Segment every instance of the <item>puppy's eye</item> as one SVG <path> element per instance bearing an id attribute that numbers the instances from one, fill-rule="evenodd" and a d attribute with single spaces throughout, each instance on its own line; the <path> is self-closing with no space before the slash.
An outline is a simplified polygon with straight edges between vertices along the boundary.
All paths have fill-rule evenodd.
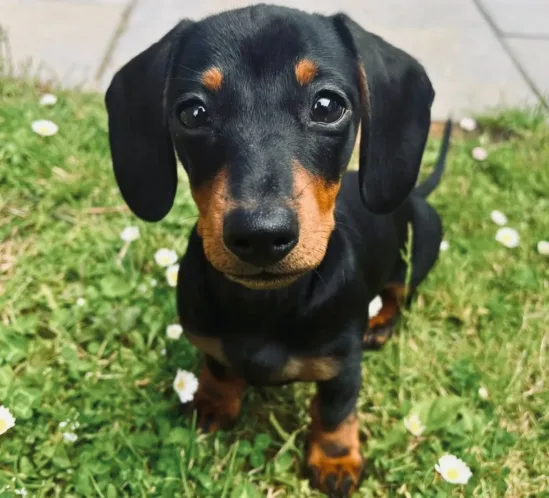
<path id="1" fill-rule="evenodd" d="M 183 104 L 179 109 L 178 114 L 178 118 L 182 125 L 191 129 L 206 127 L 210 124 L 210 120 L 208 112 L 206 108 L 202 102 L 196 101 L 194 100 Z"/>
<path id="2" fill-rule="evenodd" d="M 311 112 L 311 119 L 316 122 L 328 124 L 336 122 L 340 120 L 345 112 L 345 103 L 338 95 L 330 93 L 324 93 L 317 96 L 313 105 Z"/>

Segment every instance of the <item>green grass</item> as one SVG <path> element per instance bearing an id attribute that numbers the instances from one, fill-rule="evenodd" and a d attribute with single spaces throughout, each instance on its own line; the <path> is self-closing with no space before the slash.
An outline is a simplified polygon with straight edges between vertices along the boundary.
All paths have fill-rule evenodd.
<path id="1" fill-rule="evenodd" d="M 18 424 L 0 438 L 0 497 L 9 497 L 23 487 L 37 497 L 126 496 L 243 498 L 248 497 L 317 497 L 300 475 L 308 416 L 307 408 L 313 386 L 304 385 L 248 391 L 241 421 L 233 431 L 208 436 L 194 432 L 192 421 L 182 416 L 171 384 L 177 367 L 197 371 L 200 358 L 185 340 L 167 341 L 164 328 L 177 319 L 173 292 L 152 257 L 159 247 L 175 248 L 182 255 L 196 212 L 182 177 L 175 208 L 161 224 L 143 224 L 125 210 L 102 210 L 123 205 L 112 175 L 107 142 L 106 118 L 101 96 L 59 92 L 59 103 L 51 109 L 38 106 L 39 90 L 26 84 L 0 79 L 0 403 L 12 409 Z M 455 496 L 514 497 L 549 496 L 549 304 L 549 260 L 536 253 L 537 240 L 549 238 L 549 132 L 543 113 L 510 112 L 484 120 L 484 133 L 454 139 L 444 182 L 431 199 L 443 217 L 450 246 L 421 290 L 418 299 L 399 328 L 399 335 L 380 353 L 365 354 L 359 411 L 368 473 L 358 496 Z M 462 457 L 472 469 L 473 477 L 467 486 L 453 486 L 442 481 L 432 467 L 446 451 Z M 519 248 L 507 250 L 493 239 L 497 228 L 488 217 L 493 208 L 504 211 L 522 236 Z M 412 408 L 420 410 L 429 429 L 418 439 L 404 432 L 402 419 Z M 30 130 L 31 120 L 49 117 L 61 126 L 57 136 L 42 139 Z M 141 236 L 120 261 L 120 231 L 127 225 L 139 225 Z M 78 422 L 76 443 L 63 440 L 60 422 Z M 489 158 L 480 164 L 471 158 L 471 149 L 481 142 L 489 150 Z M 435 160 L 440 141 L 432 140 L 425 156 L 426 171 Z M 477 395 L 482 385 L 490 392 L 487 401 Z M 80 296 L 86 300 L 84 307 L 75 304 Z"/>

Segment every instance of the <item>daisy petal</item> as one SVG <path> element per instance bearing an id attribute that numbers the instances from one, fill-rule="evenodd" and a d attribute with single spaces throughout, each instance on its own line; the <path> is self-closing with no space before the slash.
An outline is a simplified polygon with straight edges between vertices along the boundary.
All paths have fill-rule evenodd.
<path id="1" fill-rule="evenodd" d="M 369 316 L 370 318 L 375 317 L 379 313 L 382 308 L 383 304 L 382 299 L 378 294 L 369 304 Z"/>
<path id="2" fill-rule="evenodd" d="M 500 226 L 504 226 L 507 224 L 508 220 L 505 214 L 502 212 L 498 210 L 493 210 L 490 216 L 492 221 L 496 224 Z"/>
<path id="3" fill-rule="evenodd" d="M 195 375 L 191 372 L 183 370 L 178 369 L 177 374 L 175 378 L 173 383 L 173 387 L 180 399 L 181 403 L 186 403 L 191 402 L 198 388 L 198 380 Z"/>
<path id="4" fill-rule="evenodd" d="M 466 484 L 472 475 L 472 472 L 465 462 L 453 455 L 443 455 L 435 466 L 435 469 L 442 477 L 446 481 L 453 484 Z"/>
<path id="5" fill-rule="evenodd" d="M 482 147 L 475 147 L 472 151 L 472 156 L 475 160 L 480 161 L 485 161 L 488 156 L 488 154 L 486 150 Z"/>
<path id="6" fill-rule="evenodd" d="M 140 234 L 139 229 L 137 226 L 129 226 L 124 228 L 120 235 L 121 239 L 125 242 L 129 243 L 139 239 L 140 238 Z"/>
<path id="7" fill-rule="evenodd" d="M 549 256 L 549 241 L 539 241 L 537 245 L 537 249 L 539 254 L 545 256 Z"/>
<path id="8" fill-rule="evenodd" d="M 165 248 L 162 248 L 155 252 L 154 258 L 157 264 L 162 267 L 168 267 L 175 264 L 178 258 L 176 251 Z"/>
<path id="9" fill-rule="evenodd" d="M 420 417 L 416 414 L 411 414 L 403 419 L 405 427 L 412 435 L 416 436 L 420 436 L 424 432 L 426 428 L 421 421 Z"/>
<path id="10" fill-rule="evenodd" d="M 67 441 L 68 442 L 76 442 L 78 438 L 77 434 L 76 434 L 72 432 L 66 432 L 62 433 L 63 440 Z"/>
<path id="11" fill-rule="evenodd" d="M 465 117 L 460 120 L 460 126 L 463 130 L 468 131 L 473 131 L 476 129 L 477 125 L 476 121 L 472 118 L 468 117 Z"/>
<path id="12" fill-rule="evenodd" d="M 172 265 L 167 268 L 166 273 L 166 278 L 169 286 L 173 287 L 177 287 L 178 277 L 179 265 Z"/>
<path id="13" fill-rule="evenodd" d="M 44 137 L 47 137 L 55 135 L 59 129 L 57 125 L 51 121 L 47 120 L 38 120 L 32 122 L 31 125 L 32 130 L 37 134 Z"/>
<path id="14" fill-rule="evenodd" d="M 47 93 L 47 94 L 42 95 L 39 101 L 40 105 L 45 106 L 52 106 L 56 104 L 57 102 L 57 98 L 55 95 Z"/>
<path id="15" fill-rule="evenodd" d="M 166 330 L 166 334 L 168 338 L 173 340 L 177 340 L 181 337 L 183 330 L 182 326 L 179 324 L 172 324 L 168 326 Z"/>
<path id="16" fill-rule="evenodd" d="M 495 237 L 495 240 L 503 245 L 508 248 L 516 248 L 520 243 L 520 236 L 517 230 L 509 227 L 503 227 L 498 230 Z"/>
<path id="17" fill-rule="evenodd" d="M 0 435 L 6 433 L 7 431 L 15 426 L 16 419 L 8 408 L 0 404 Z"/>

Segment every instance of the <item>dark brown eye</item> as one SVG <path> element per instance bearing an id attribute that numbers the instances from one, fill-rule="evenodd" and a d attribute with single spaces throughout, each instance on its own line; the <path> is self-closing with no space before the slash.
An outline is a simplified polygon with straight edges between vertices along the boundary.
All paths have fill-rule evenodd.
<path id="1" fill-rule="evenodd" d="M 345 105 L 342 99 L 338 96 L 334 94 L 321 94 L 316 98 L 311 111 L 311 119 L 316 122 L 328 124 L 338 122 L 345 112 Z"/>
<path id="2" fill-rule="evenodd" d="M 196 101 L 192 101 L 182 105 L 179 111 L 178 118 L 182 125 L 191 129 L 206 127 L 210 124 L 210 120 L 206 107 L 200 102 Z"/>

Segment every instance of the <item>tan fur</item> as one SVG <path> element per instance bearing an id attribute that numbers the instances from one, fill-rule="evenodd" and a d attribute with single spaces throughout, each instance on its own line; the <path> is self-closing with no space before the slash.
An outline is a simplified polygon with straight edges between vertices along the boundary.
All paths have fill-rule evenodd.
<path id="1" fill-rule="evenodd" d="M 317 74 L 318 72 L 318 67 L 315 62 L 309 59 L 302 59 L 295 65 L 295 75 L 297 80 L 300 85 L 304 86 L 311 83 Z"/>
<path id="2" fill-rule="evenodd" d="M 230 196 L 228 188 L 228 174 L 226 166 L 207 184 L 191 191 L 199 211 L 199 218 L 197 228 L 198 234 L 202 238 L 205 255 L 214 267 L 232 280 L 254 289 L 273 289 L 287 286 L 294 282 L 300 275 L 317 267 L 324 257 L 329 238 L 335 226 L 334 212 L 336 199 L 340 186 L 340 182 L 330 183 L 306 170 L 298 161 L 294 161 L 293 166 L 294 185 L 292 198 L 288 200 L 288 205 L 296 210 L 300 227 L 299 241 L 294 250 L 278 263 L 266 269 L 272 273 L 281 274 L 281 278 L 274 280 L 262 281 L 247 277 L 256 274 L 257 269 L 241 261 L 225 247 L 223 239 L 223 220 L 226 214 L 239 205 Z"/>
<path id="3" fill-rule="evenodd" d="M 192 189 L 192 194 L 199 212 L 199 217 L 197 227 L 198 235 L 202 238 L 205 255 L 215 268 L 222 270 L 234 267 L 239 264 L 237 258 L 228 251 L 225 246 L 223 240 L 223 222 L 224 216 L 234 205 L 229 195 L 227 181 L 227 172 L 226 168 L 222 168 L 212 181 L 204 185 L 197 189 Z"/>
<path id="4" fill-rule="evenodd" d="M 316 477 L 316 485 L 322 492 L 329 492 L 326 481 L 328 476 L 335 475 L 336 488 L 340 489 L 345 478 L 351 478 L 352 485 L 347 496 L 351 496 L 358 486 L 363 467 L 363 459 L 360 452 L 359 423 L 356 414 L 351 414 L 333 430 L 327 430 L 323 428 L 318 414 L 317 401 L 316 397 L 312 402 L 311 409 L 312 422 L 309 437 L 309 445 L 307 457 L 307 464 Z"/>
<path id="5" fill-rule="evenodd" d="M 223 347 L 220 339 L 215 337 L 206 337 L 192 334 L 186 331 L 185 333 L 190 343 L 203 353 L 215 359 L 220 363 L 229 367 L 229 362 L 223 350 Z"/>
<path id="6" fill-rule="evenodd" d="M 280 373 L 276 375 L 273 381 L 284 381 L 293 380 L 306 382 L 325 381 L 333 378 L 340 372 L 340 363 L 333 358 L 325 356 L 326 357 L 312 357 L 290 358 Z"/>
<path id="7" fill-rule="evenodd" d="M 298 161 L 294 161 L 294 191 L 293 202 L 297 212 L 300 228 L 300 237 L 297 245 L 292 252 L 281 262 L 289 272 L 299 269 L 314 269 L 319 265 L 324 257 L 329 239 L 335 226 L 334 213 L 336 198 L 340 188 L 340 182 L 330 183 L 306 170 Z"/>
<path id="8" fill-rule="evenodd" d="M 204 428 L 211 432 L 221 429 L 227 429 L 236 421 L 241 409 L 241 405 L 245 384 L 241 378 L 233 378 L 220 380 L 213 376 L 205 364 L 200 375 L 198 390 L 193 400 L 192 405 L 198 412 L 198 426 Z M 213 420 L 208 420 L 211 416 Z"/>
<path id="9" fill-rule="evenodd" d="M 223 74 L 220 68 L 216 67 L 211 67 L 202 73 L 201 81 L 205 88 L 211 91 L 216 92 L 220 90 L 223 82 Z"/>

